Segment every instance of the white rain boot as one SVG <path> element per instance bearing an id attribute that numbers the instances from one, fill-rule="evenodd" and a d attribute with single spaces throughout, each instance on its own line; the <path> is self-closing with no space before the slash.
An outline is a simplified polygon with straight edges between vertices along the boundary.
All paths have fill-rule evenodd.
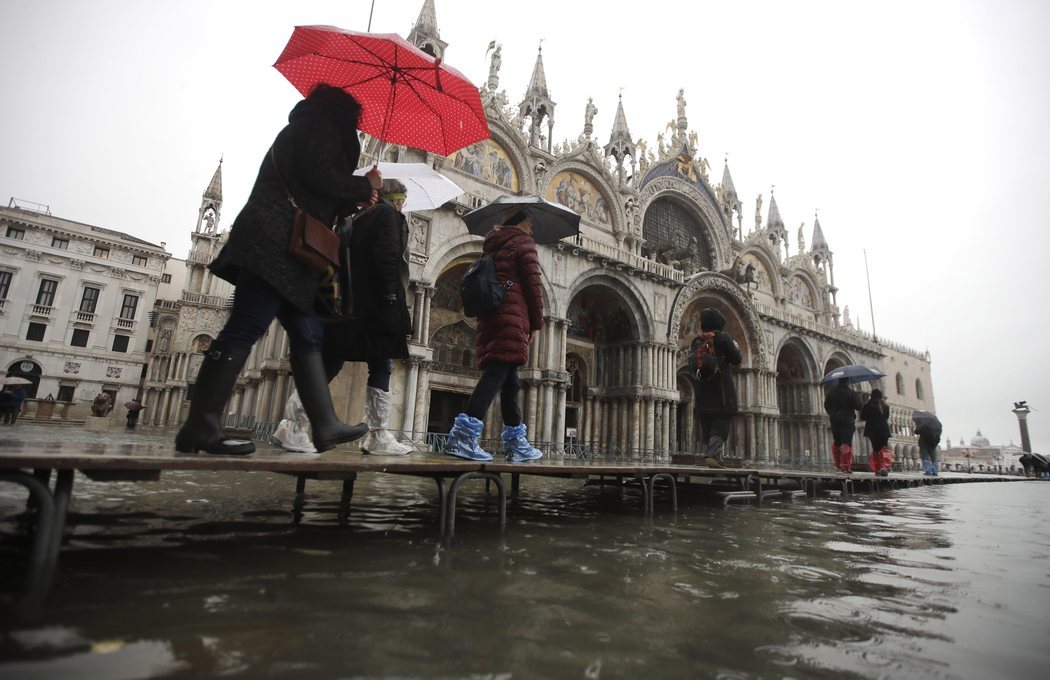
<path id="1" fill-rule="evenodd" d="M 271 442 L 289 452 L 308 453 L 317 453 L 307 429 L 309 421 L 298 395 L 294 389 L 286 403 L 285 412 L 285 417 L 271 436 Z"/>
<path id="2" fill-rule="evenodd" d="M 366 391 L 366 409 L 365 420 L 369 430 L 360 447 L 365 453 L 375 455 L 405 455 L 412 451 L 412 447 L 398 442 L 390 432 L 386 429 L 391 406 L 390 393 L 375 387 L 369 386 Z"/>

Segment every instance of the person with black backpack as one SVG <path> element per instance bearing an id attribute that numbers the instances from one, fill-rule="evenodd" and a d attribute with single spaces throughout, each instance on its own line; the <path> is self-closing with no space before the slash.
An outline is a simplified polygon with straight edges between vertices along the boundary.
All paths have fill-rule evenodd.
<path id="1" fill-rule="evenodd" d="M 532 223 L 526 208 L 513 207 L 499 214 L 499 224 L 491 229 L 485 237 L 483 251 L 491 257 L 495 275 L 504 288 L 501 304 L 477 315 L 476 344 L 477 362 L 483 372 L 463 412 L 457 415 L 443 450 L 444 454 L 475 461 L 491 461 L 493 456 L 478 444 L 485 414 L 499 392 L 503 425 L 501 436 L 506 457 L 509 462 L 524 462 L 540 458 L 543 454 L 529 442 L 518 403 L 519 383 L 518 368 L 527 362 L 531 334 L 543 328 L 542 272 L 532 231 Z"/>
<path id="2" fill-rule="evenodd" d="M 723 468 L 721 461 L 723 448 L 728 438 L 733 418 L 739 411 L 737 391 L 732 367 L 740 365 L 742 358 L 739 346 L 725 330 L 726 321 L 724 315 L 716 308 L 705 308 L 700 312 L 701 332 L 692 343 L 690 360 L 693 364 L 698 383 L 696 390 L 696 413 L 700 423 L 705 444 L 704 455 L 706 464 L 713 468 Z"/>

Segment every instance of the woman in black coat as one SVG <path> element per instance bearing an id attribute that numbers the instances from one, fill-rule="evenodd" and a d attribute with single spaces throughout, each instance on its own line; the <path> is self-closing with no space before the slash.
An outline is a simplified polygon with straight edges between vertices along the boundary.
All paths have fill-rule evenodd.
<path id="1" fill-rule="evenodd" d="M 338 216 L 349 214 L 357 203 L 374 200 L 373 193 L 382 183 L 377 169 L 365 177 L 353 176 L 361 152 L 356 127 L 361 108 L 350 95 L 337 88 L 320 84 L 309 96 L 294 107 L 289 116 L 289 123 L 277 136 L 263 160 L 249 199 L 233 224 L 228 241 L 210 266 L 214 274 L 236 285 L 233 305 L 227 323 L 206 352 L 197 380 L 188 418 L 174 440 L 178 452 L 204 451 L 216 455 L 243 455 L 255 451 L 252 443 L 224 439 L 220 419 L 237 377 L 254 344 L 263 336 L 276 316 L 288 334 L 291 348 L 290 359 L 299 395 L 311 422 L 315 446 L 321 451 L 362 436 L 368 429 L 363 425 L 348 426 L 335 416 L 321 358 L 322 327 L 312 308 L 319 284 L 319 272 L 289 255 L 288 248 L 294 216 L 289 194 L 302 209 L 325 224 L 333 224 Z"/>
<path id="2" fill-rule="evenodd" d="M 891 434 L 889 424 L 889 408 L 884 399 L 881 390 L 875 388 L 860 412 L 860 419 L 865 421 L 863 435 L 871 441 L 872 452 L 869 462 L 873 472 L 882 476 L 887 475 L 892 463 L 892 455 L 887 446 Z"/>
<path id="3" fill-rule="evenodd" d="M 404 455 L 413 449 L 398 442 L 386 428 L 390 410 L 389 390 L 393 358 L 408 358 L 407 338 L 411 332 L 411 320 L 407 306 L 406 293 L 409 280 L 407 221 L 401 211 L 407 196 L 406 186 L 398 180 L 388 179 L 383 181 L 379 202 L 354 217 L 349 239 L 351 284 L 354 312 L 351 320 L 326 324 L 323 351 L 326 375 L 329 381 L 337 375 L 345 361 L 364 361 L 368 366 L 365 414 L 369 432 L 362 444 L 364 453 L 380 455 Z"/>

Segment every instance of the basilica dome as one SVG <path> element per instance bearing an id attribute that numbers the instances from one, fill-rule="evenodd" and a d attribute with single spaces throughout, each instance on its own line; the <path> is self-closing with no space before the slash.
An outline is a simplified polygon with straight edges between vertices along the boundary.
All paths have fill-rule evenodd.
<path id="1" fill-rule="evenodd" d="M 986 447 L 990 446 L 990 441 L 978 430 L 976 435 L 971 439 L 970 444 L 973 447 Z"/>

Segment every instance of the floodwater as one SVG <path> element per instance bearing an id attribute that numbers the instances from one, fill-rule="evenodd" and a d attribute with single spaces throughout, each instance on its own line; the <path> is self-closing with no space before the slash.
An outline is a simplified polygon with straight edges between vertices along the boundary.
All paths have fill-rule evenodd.
<path id="1" fill-rule="evenodd" d="M 5 614 L 0 626 L 1 678 L 321 678 L 1044 678 L 1050 661 L 1050 529 L 1043 519 L 1050 483 L 1035 481 L 951 485 L 727 506 L 681 496 L 677 515 L 659 494 L 653 519 L 643 517 L 639 490 L 583 487 L 580 481 L 522 477 L 522 496 L 511 504 L 507 532 L 499 533 L 494 496 L 486 496 L 484 481 L 468 482 L 461 491 L 454 540 L 438 537 L 436 486 L 428 479 L 361 474 L 348 513 L 339 507 L 340 482 L 308 481 L 304 506 L 293 507 L 294 478 L 268 473 L 175 472 L 149 483 L 96 483 L 77 476 L 59 575 L 42 617 L 24 621 Z M 21 577 L 23 489 L 0 484 L 0 598 L 9 606 Z"/>

